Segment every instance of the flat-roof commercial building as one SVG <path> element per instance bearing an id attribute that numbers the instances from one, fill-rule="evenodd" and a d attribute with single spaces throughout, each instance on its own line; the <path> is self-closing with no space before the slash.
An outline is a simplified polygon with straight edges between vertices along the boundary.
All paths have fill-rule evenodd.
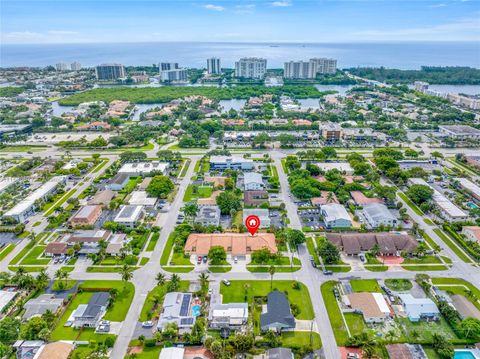
<path id="1" fill-rule="evenodd" d="M 315 164 L 323 171 L 328 171 L 334 169 L 346 174 L 347 175 L 352 175 L 354 171 L 353 169 L 348 162 L 319 162 Z"/>
<path id="2" fill-rule="evenodd" d="M 180 68 L 180 69 L 165 70 L 160 72 L 160 78 L 162 82 L 184 81 L 188 81 L 188 73 L 187 69 Z"/>
<path id="3" fill-rule="evenodd" d="M 404 310 L 408 317 L 410 321 L 415 322 L 422 320 L 437 320 L 440 318 L 440 314 L 439 310 L 434 302 L 429 298 L 415 298 L 409 293 L 405 294 L 399 294 L 398 296 L 402 303 Z"/>
<path id="4" fill-rule="evenodd" d="M 254 161 L 250 159 L 246 159 L 240 156 L 235 155 L 231 156 L 210 156 L 210 170 L 223 170 L 227 169 L 238 170 L 252 170 L 254 167 Z"/>
<path id="5" fill-rule="evenodd" d="M 15 298 L 18 293 L 19 292 L 13 291 L 0 290 L 0 312 L 4 312 L 3 311 L 8 304 Z"/>
<path id="6" fill-rule="evenodd" d="M 18 182 L 18 179 L 12 178 L 6 178 L 0 181 L 0 194 L 7 190 L 11 186 L 17 182 Z"/>
<path id="7" fill-rule="evenodd" d="M 188 238 L 185 245 L 185 252 L 190 254 L 203 255 L 207 255 L 211 247 L 216 246 L 222 246 L 226 252 L 234 256 L 244 256 L 260 249 L 267 249 L 272 253 L 277 253 L 278 249 L 276 243 L 274 233 L 257 233 L 254 237 L 247 233 L 191 233 Z"/>
<path id="8" fill-rule="evenodd" d="M 55 192 L 59 186 L 65 184 L 67 176 L 56 176 L 51 179 L 45 183 L 8 211 L 4 213 L 3 217 L 12 217 L 18 222 L 23 223 L 33 213 L 36 208 L 37 201 L 42 201 Z"/>
<path id="9" fill-rule="evenodd" d="M 357 310 L 361 312 L 366 323 L 372 324 L 373 323 L 383 323 L 386 319 L 390 317 L 391 313 L 390 309 L 385 299 L 381 293 L 357 292 L 359 293 L 351 293 L 346 296 L 349 306 L 353 309 Z"/>
<path id="10" fill-rule="evenodd" d="M 326 238 L 344 252 L 348 255 L 357 255 L 361 253 L 369 251 L 376 245 L 378 245 L 381 255 L 388 256 L 399 256 L 401 252 L 412 253 L 418 245 L 417 241 L 412 238 L 408 234 L 404 234 L 395 232 L 384 232 L 382 233 L 327 233 Z"/>
<path id="11" fill-rule="evenodd" d="M 259 217 L 260 221 L 260 227 L 258 228 L 269 228 L 271 224 L 270 218 L 270 214 L 269 209 L 259 208 L 245 208 L 243 211 L 243 222 L 244 224 L 249 215 L 255 215 Z"/>
<path id="12" fill-rule="evenodd" d="M 352 226 L 352 221 L 350 216 L 344 206 L 340 204 L 334 203 L 323 205 L 319 208 L 324 221 L 326 228 L 330 229 L 335 228 L 346 228 Z"/>
<path id="13" fill-rule="evenodd" d="M 215 329 L 227 328 L 232 330 L 238 329 L 247 324 L 248 320 L 248 303 L 230 303 L 226 304 L 221 304 L 211 305 L 208 318 L 210 328 Z"/>
<path id="14" fill-rule="evenodd" d="M 31 132 L 32 128 L 32 124 L 9 124 L 7 125 L 0 125 L 0 138 L 6 137 L 10 137 L 18 134 L 22 134 L 24 133 Z"/>
<path id="15" fill-rule="evenodd" d="M 70 218 L 69 223 L 73 226 L 86 226 L 93 225 L 97 221 L 100 216 L 102 212 L 102 206 L 98 205 L 85 205 Z"/>
<path id="16" fill-rule="evenodd" d="M 415 184 L 427 186 L 433 189 L 434 192 L 432 198 L 433 201 L 441 211 L 443 217 L 447 220 L 451 222 L 467 220 L 469 215 L 459 208 L 454 204 L 446 197 L 441 193 L 421 178 L 411 178 L 408 180 L 411 185 Z"/>
<path id="17" fill-rule="evenodd" d="M 472 139 L 476 140 L 480 139 L 480 130 L 470 126 L 464 125 L 440 125 L 439 130 L 440 134 L 444 135 L 451 138 L 459 140 Z"/>
<path id="18" fill-rule="evenodd" d="M 108 81 L 115 80 L 126 77 L 126 71 L 123 65 L 119 64 L 102 64 L 95 67 L 95 72 L 97 80 L 104 81 Z"/>
<path id="19" fill-rule="evenodd" d="M 245 172 L 244 175 L 244 187 L 245 191 L 256 191 L 265 189 L 265 185 L 263 181 L 262 174 L 255 172 Z"/>
<path id="20" fill-rule="evenodd" d="M 130 197 L 128 201 L 129 205 L 137 206 L 142 205 L 145 207 L 152 208 L 156 207 L 157 203 L 158 203 L 158 199 L 154 197 L 149 197 L 147 192 L 143 191 L 133 191 L 130 195 Z"/>
<path id="21" fill-rule="evenodd" d="M 257 79 L 262 79 L 266 73 L 267 65 L 267 59 L 262 58 L 249 57 L 251 58 L 241 58 L 239 61 L 235 62 L 235 77 L 239 77 Z"/>
<path id="22" fill-rule="evenodd" d="M 122 174 L 126 174 L 130 176 L 147 176 L 153 173 L 158 173 L 165 174 L 169 166 L 169 164 L 165 162 L 155 161 L 151 161 L 147 162 L 140 162 L 126 163 L 119 169 L 117 173 Z"/>
<path id="23" fill-rule="evenodd" d="M 331 122 L 321 122 L 319 125 L 319 129 L 323 138 L 328 142 L 332 142 L 341 140 L 342 134 L 342 128 L 340 124 Z"/>
<path id="24" fill-rule="evenodd" d="M 142 205 L 125 205 L 121 207 L 120 211 L 115 218 L 113 222 L 124 225 L 130 228 L 134 228 L 137 222 L 139 222 L 143 216 L 144 212 Z"/>
<path id="25" fill-rule="evenodd" d="M 397 225 L 397 219 L 384 204 L 372 203 L 373 204 L 368 204 L 364 206 L 362 211 L 363 215 L 370 227 L 375 228 L 379 227 L 380 225 L 389 226 L 393 227 Z"/>

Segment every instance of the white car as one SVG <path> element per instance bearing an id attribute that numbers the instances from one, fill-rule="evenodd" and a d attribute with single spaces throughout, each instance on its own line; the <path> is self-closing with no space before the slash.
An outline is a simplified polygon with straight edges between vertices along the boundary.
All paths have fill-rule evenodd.
<path id="1" fill-rule="evenodd" d="M 142 322 L 142 327 L 146 328 L 150 328 L 153 327 L 154 324 L 153 321 L 146 321 Z"/>

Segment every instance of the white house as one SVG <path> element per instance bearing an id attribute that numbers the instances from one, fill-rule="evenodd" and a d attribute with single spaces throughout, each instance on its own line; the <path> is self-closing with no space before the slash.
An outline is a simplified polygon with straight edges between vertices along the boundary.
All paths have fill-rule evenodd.
<path id="1" fill-rule="evenodd" d="M 367 222 L 372 228 L 376 228 L 381 225 L 388 226 L 392 226 L 392 227 L 397 225 L 397 219 L 388 209 L 384 204 L 376 203 L 372 203 L 364 206 L 362 212 Z"/>
<path id="2" fill-rule="evenodd" d="M 240 156 L 210 156 L 210 170 L 223 170 L 227 169 L 240 170 L 252 170 L 254 167 L 254 161 L 250 159 L 245 159 Z"/>
<path id="3" fill-rule="evenodd" d="M 251 215 L 255 215 L 259 217 L 260 221 L 260 227 L 258 228 L 269 228 L 271 223 L 269 215 L 269 209 L 255 208 L 247 209 L 247 208 L 243 210 L 243 223 L 245 223 L 246 218 Z"/>
<path id="4" fill-rule="evenodd" d="M 334 228 L 351 227 L 352 223 L 351 218 L 343 205 L 333 203 L 331 204 L 327 204 L 320 207 L 320 211 L 324 221 L 326 228 Z"/>
<path id="5" fill-rule="evenodd" d="M 125 205 L 121 207 L 120 211 L 115 218 L 113 222 L 124 225 L 130 228 L 134 228 L 136 223 L 141 220 L 144 213 L 143 206 L 141 205 Z"/>
<path id="6" fill-rule="evenodd" d="M 262 176 L 260 173 L 252 172 L 245 172 L 244 175 L 244 187 L 245 191 L 262 190 L 266 187 L 263 181 Z"/>
<path id="7" fill-rule="evenodd" d="M 440 316 L 439 310 L 434 302 L 429 298 L 415 298 L 409 293 L 406 294 L 399 294 L 398 296 L 402 303 L 404 310 L 408 317 L 410 321 L 415 322 L 422 320 L 437 320 Z"/>
<path id="8" fill-rule="evenodd" d="M 119 169 L 118 173 L 126 174 L 130 176 L 145 176 L 150 174 L 154 172 L 165 174 L 165 173 L 169 166 L 169 164 L 164 162 L 154 161 L 148 162 L 140 162 L 126 163 Z"/>
<path id="9" fill-rule="evenodd" d="M 461 233 L 465 236 L 467 240 L 480 243 L 480 227 L 478 226 L 464 226 Z"/>
<path id="10" fill-rule="evenodd" d="M 239 329 L 248 322 L 248 303 L 229 303 L 227 304 L 220 304 L 212 305 L 210 309 L 208 319 L 210 328 L 217 329 L 225 328 L 234 329 Z"/>

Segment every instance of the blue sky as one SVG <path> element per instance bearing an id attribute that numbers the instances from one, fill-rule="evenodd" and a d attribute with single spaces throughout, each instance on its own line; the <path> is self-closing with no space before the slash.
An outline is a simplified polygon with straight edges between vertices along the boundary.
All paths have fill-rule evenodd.
<path id="1" fill-rule="evenodd" d="M 1 43 L 68 43 L 93 42 L 182 41 L 245 42 L 359 42 L 382 41 L 480 41 L 480 0 L 430 0 L 426 1 L 390 0 L 377 1 L 361 0 L 347 1 L 335 0 L 221 1 L 192 1 L 188 0 L 172 1 L 136 1 L 114 0 L 82 1 L 68 0 L 46 1 L 2 0 L 0 11 Z"/>

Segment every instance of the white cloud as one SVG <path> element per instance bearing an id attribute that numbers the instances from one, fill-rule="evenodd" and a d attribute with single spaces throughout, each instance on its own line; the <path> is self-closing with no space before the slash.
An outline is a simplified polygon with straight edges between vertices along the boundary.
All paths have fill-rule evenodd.
<path id="1" fill-rule="evenodd" d="M 429 6 L 429 8 L 437 8 L 446 7 L 447 5 L 443 3 L 438 3 L 440 4 L 434 4 Z"/>
<path id="2" fill-rule="evenodd" d="M 256 7 L 256 5 L 254 4 L 248 4 L 244 5 L 236 5 L 235 8 L 234 12 L 237 14 L 248 14 L 253 13 Z"/>
<path id="3" fill-rule="evenodd" d="M 271 6 L 276 7 L 288 7 L 292 5 L 289 1 L 275 1 L 271 3 Z"/>
<path id="4" fill-rule="evenodd" d="M 204 5 L 204 8 L 209 10 L 218 11 L 223 11 L 226 9 L 222 6 L 210 4 L 206 4 L 208 5 Z"/>

